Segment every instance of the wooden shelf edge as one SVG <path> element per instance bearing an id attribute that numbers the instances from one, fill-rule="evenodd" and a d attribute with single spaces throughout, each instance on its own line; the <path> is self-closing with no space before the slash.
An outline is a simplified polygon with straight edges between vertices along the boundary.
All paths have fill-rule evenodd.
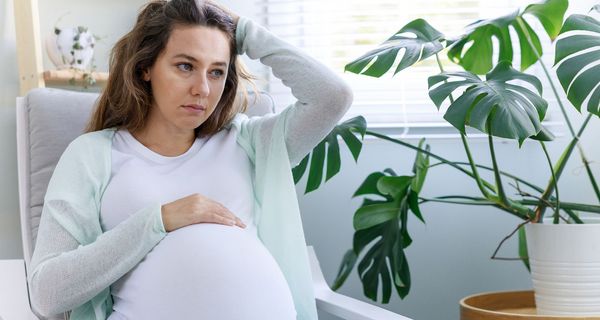
<path id="1" fill-rule="evenodd" d="M 45 81 L 55 83 L 62 83 L 67 84 L 74 79 L 77 83 L 83 81 L 83 76 L 85 72 L 80 70 L 74 69 L 66 69 L 64 70 L 47 70 L 43 72 L 43 77 Z M 108 72 L 92 72 L 92 75 L 96 81 L 96 85 L 100 86 L 104 86 L 107 82 L 108 78 Z"/>

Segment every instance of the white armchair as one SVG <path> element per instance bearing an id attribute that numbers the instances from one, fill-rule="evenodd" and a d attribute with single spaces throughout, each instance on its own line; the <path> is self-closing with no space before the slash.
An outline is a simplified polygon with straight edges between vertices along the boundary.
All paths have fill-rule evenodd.
<path id="1" fill-rule="evenodd" d="M 34 248 L 43 204 L 43 200 L 49 180 L 60 156 L 70 141 L 82 133 L 94 103 L 98 96 L 94 93 L 84 93 L 53 89 L 34 89 L 24 97 L 17 98 L 17 141 L 19 197 L 25 272 L 29 271 L 30 261 Z M 409 319 L 373 305 L 333 292 L 326 283 L 313 248 L 308 246 L 309 254 L 318 309 L 345 319 L 376 320 L 405 320 Z M 269 95 L 261 94 L 256 99 L 250 98 L 251 105 L 248 111 L 250 115 L 262 114 L 273 111 L 273 103 Z M 52 319 L 68 319 L 68 313 L 53 317 Z"/>

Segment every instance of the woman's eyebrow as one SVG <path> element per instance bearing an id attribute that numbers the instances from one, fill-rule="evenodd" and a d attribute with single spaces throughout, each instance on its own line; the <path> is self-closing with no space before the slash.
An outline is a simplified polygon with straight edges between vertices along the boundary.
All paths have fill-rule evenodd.
<path id="1" fill-rule="evenodd" d="M 178 54 L 172 57 L 175 58 L 182 58 L 195 62 L 197 62 L 197 59 L 193 57 L 186 54 L 184 54 L 180 53 L 182 54 Z"/>
<path id="2" fill-rule="evenodd" d="M 213 65 L 218 66 L 227 67 L 227 63 L 225 62 L 214 62 Z"/>
<path id="3" fill-rule="evenodd" d="M 197 62 L 199 61 L 195 58 L 189 55 L 181 53 L 174 56 L 173 55 L 174 60 L 176 58 L 183 58 L 193 62 Z M 222 61 L 219 61 L 212 63 L 212 65 L 227 67 L 227 63 Z"/>

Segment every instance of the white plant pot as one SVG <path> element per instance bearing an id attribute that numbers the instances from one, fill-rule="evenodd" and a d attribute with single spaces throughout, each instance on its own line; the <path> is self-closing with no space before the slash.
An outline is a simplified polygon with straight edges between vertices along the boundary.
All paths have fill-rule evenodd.
<path id="1" fill-rule="evenodd" d="M 586 224 L 542 224 L 538 223 L 526 225 L 526 232 L 529 260 L 538 315 L 549 315 L 596 316 L 600 315 L 600 224 L 587 222 Z"/>

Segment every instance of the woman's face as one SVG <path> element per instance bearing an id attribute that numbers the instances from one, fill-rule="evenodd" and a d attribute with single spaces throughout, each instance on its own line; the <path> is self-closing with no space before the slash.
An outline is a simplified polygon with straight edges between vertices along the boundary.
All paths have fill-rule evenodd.
<path id="1" fill-rule="evenodd" d="M 144 73 L 144 80 L 151 82 L 153 98 L 148 124 L 155 127 L 160 126 L 173 133 L 184 133 L 192 131 L 206 121 L 213 112 L 223 93 L 229 63 L 230 51 L 229 41 L 225 33 L 215 28 L 200 26 L 178 26 L 173 29 L 165 48 L 151 68 Z"/>

